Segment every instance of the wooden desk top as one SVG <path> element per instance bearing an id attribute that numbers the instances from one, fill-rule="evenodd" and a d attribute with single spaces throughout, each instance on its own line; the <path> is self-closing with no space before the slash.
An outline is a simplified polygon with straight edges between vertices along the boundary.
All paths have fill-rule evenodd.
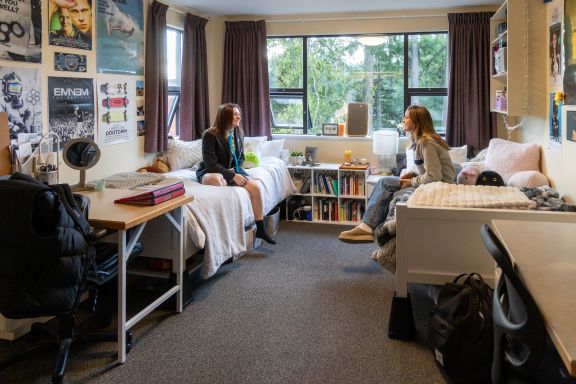
<path id="1" fill-rule="evenodd" d="M 576 319 L 576 300 L 574 294 L 576 290 L 576 223 L 541 222 L 494 220 L 492 224 L 495 232 L 502 241 L 515 263 L 519 273 L 539 308 L 544 318 L 548 332 L 570 374 L 576 377 L 576 327 L 573 323 Z"/>
<path id="2" fill-rule="evenodd" d="M 80 193 L 90 198 L 89 221 L 91 225 L 108 229 L 121 230 L 126 230 L 161 215 L 185 204 L 193 200 L 193 196 L 185 194 L 157 205 L 149 206 L 122 204 L 114 203 L 114 200 L 136 193 L 137 192 L 132 190 L 110 189 L 106 189 L 103 191 L 82 191 Z"/>

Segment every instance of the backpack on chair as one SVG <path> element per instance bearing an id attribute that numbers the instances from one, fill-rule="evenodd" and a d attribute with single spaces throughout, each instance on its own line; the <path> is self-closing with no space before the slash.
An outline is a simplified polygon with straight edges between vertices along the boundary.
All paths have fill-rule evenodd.
<path id="1" fill-rule="evenodd" d="M 442 286 L 439 292 L 436 306 L 429 319 L 429 340 L 437 365 L 445 377 L 452 383 L 490 383 L 490 379 L 493 350 L 492 290 L 477 273 L 458 275 L 453 281 Z"/>

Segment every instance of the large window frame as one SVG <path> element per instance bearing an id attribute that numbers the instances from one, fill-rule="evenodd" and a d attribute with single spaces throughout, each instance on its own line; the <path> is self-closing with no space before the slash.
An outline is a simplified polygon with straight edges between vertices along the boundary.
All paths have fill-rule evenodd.
<path id="1" fill-rule="evenodd" d="M 180 110 L 181 86 L 182 52 L 183 31 L 181 29 L 173 27 L 167 27 L 166 39 L 168 39 L 168 32 L 175 33 L 177 38 L 176 39 L 174 57 L 181 60 L 176 60 L 174 64 L 176 67 L 174 71 L 175 79 L 169 80 L 168 89 L 168 97 L 173 99 L 172 103 L 169 102 L 169 108 L 167 116 L 167 126 L 170 127 L 170 134 L 177 137 L 180 133 Z M 165 76 L 169 77 L 168 72 Z"/>
<path id="2" fill-rule="evenodd" d="M 311 127 L 311 122 L 309 113 L 308 96 L 307 92 L 308 86 L 307 70 L 308 60 L 308 39 L 313 38 L 344 37 L 358 37 L 363 36 L 360 34 L 344 35 L 304 35 L 282 36 L 267 36 L 268 39 L 302 39 L 302 69 L 303 83 L 302 88 L 270 88 L 271 118 L 271 125 L 272 131 L 282 129 L 282 130 L 291 129 L 291 134 L 301 134 L 308 135 Z M 445 88 L 417 87 L 409 87 L 409 37 L 415 35 L 438 34 L 447 34 L 447 31 L 431 31 L 427 32 L 419 32 L 397 33 L 377 34 L 380 36 L 403 36 L 404 42 L 404 110 L 411 104 L 412 97 L 423 96 L 448 96 L 448 92 L 447 83 Z M 275 99 L 301 99 L 303 107 L 302 126 L 296 126 L 277 123 L 274 114 L 271 102 Z M 443 134 L 443 130 L 438 130 Z"/>

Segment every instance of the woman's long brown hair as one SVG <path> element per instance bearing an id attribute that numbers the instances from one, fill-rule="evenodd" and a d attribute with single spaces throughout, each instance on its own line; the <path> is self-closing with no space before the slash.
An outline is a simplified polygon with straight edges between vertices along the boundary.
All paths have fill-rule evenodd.
<path id="1" fill-rule="evenodd" d="M 221 105 L 218 109 L 217 114 L 213 125 L 208 129 L 223 141 L 227 139 L 227 133 L 233 129 L 234 113 L 234 108 L 237 108 L 242 116 L 241 109 L 237 104 L 230 103 L 226 103 Z M 243 138 L 244 134 L 240 123 L 238 128 L 240 136 L 240 138 Z"/>
<path id="2" fill-rule="evenodd" d="M 411 120 L 415 126 L 415 130 L 412 134 L 412 140 L 415 142 L 422 138 L 433 140 L 448 151 L 450 149 L 449 145 L 441 138 L 439 134 L 435 131 L 432 118 L 428 110 L 424 106 L 416 105 L 412 105 L 407 108 L 407 112 Z"/>

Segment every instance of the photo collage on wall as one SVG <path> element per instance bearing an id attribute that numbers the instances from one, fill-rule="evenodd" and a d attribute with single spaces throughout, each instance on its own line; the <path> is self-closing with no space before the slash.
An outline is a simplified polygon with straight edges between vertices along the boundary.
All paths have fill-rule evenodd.
<path id="1" fill-rule="evenodd" d="M 144 80 L 136 80 L 136 116 L 137 132 L 137 136 L 143 136 L 145 133 L 145 122 L 144 120 L 145 116 L 145 112 L 144 107 L 145 109 L 144 96 Z"/>
<path id="2" fill-rule="evenodd" d="M 39 63 L 41 62 L 42 23 L 41 10 L 41 0 L 23 0 L 13 1 L 1 0 L 0 5 L 0 60 Z"/>
<path id="3" fill-rule="evenodd" d="M 115 76 L 101 76 L 98 81 L 99 138 L 100 145 L 109 145 L 127 142 L 133 140 L 135 101 L 135 91 L 132 80 L 128 82 Z"/>

